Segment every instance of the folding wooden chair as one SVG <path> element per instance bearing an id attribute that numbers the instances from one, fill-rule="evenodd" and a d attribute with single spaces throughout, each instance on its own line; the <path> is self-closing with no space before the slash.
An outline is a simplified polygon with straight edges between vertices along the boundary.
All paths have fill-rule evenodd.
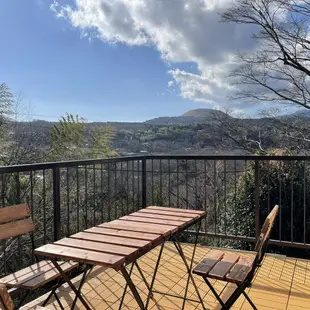
<path id="1" fill-rule="evenodd" d="M 193 273 L 202 276 L 206 283 L 221 305 L 223 309 L 229 309 L 235 302 L 242 293 L 253 308 L 253 309 L 257 309 L 252 301 L 246 293 L 245 289 L 250 286 L 255 274 L 260 266 L 264 257 L 267 247 L 272 227 L 274 223 L 279 207 L 277 204 L 269 214 L 264 223 L 258 240 L 255 247 L 256 256 L 252 258 L 240 254 L 228 253 L 218 250 L 211 250 L 203 260 L 193 269 Z M 237 288 L 235 290 L 225 303 L 210 282 L 209 278 L 236 284 Z"/>
<path id="2" fill-rule="evenodd" d="M 12 293 L 23 289 L 24 293 L 17 308 L 23 303 L 30 292 L 51 281 L 60 278 L 61 274 L 54 266 L 52 262 L 47 260 L 39 261 L 35 257 L 37 261 L 36 263 L 28 267 L 6 276 L 0 279 L 0 283 L 10 289 L 9 292 Z M 4 240 L 13 237 L 19 236 L 26 233 L 30 233 L 34 232 L 34 224 L 30 216 L 30 210 L 28 204 L 21 204 L 9 207 L 0 208 L 0 240 Z M 69 272 L 74 268 L 78 266 L 78 263 L 70 262 L 62 262 L 61 267 L 65 272 Z M 45 305 L 51 296 L 54 295 L 60 306 L 63 310 L 63 308 L 55 292 L 61 284 L 59 281 L 58 283 L 52 290 L 44 304 Z M 33 235 L 31 235 L 32 250 L 34 250 L 34 242 Z"/>

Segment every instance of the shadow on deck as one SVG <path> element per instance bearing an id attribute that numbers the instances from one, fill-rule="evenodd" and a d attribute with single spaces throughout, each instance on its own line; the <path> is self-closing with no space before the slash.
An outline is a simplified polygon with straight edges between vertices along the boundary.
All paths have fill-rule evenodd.
<path id="1" fill-rule="evenodd" d="M 284 256 L 267 254 L 262 266 L 256 276 L 252 286 L 247 292 L 256 305 L 258 309 L 310 309 L 310 261 L 304 259 L 290 258 Z M 110 309 L 118 309 L 119 304 L 125 283 L 121 274 L 109 269 L 105 271 L 98 267 L 92 272 L 83 288 L 82 292 L 92 308 L 97 310 Z M 186 274 L 184 265 L 172 244 L 166 244 L 154 287 L 155 290 L 172 294 L 183 295 L 186 283 Z M 182 300 L 177 298 L 165 296 L 155 293 L 148 309 L 180 309 L 182 305 Z M 195 276 L 196 282 L 203 297 L 207 308 L 214 309 L 220 309 L 219 304 L 200 277 Z M 140 259 L 139 265 L 144 271 L 150 281 L 159 249 L 155 249 Z M 58 294 L 65 309 L 69 309 L 74 297 L 67 285 L 63 285 Z M 226 287 L 224 282 L 213 280 L 216 288 L 223 298 L 227 298 L 234 288 L 233 283 Z M 142 298 L 146 298 L 146 287 L 135 268 L 133 279 Z M 125 298 L 123 308 L 132 310 L 139 308 L 129 290 Z M 196 251 L 195 264 L 199 262 L 210 249 L 203 246 L 198 246 Z M 244 297 L 240 297 L 232 309 L 252 309 Z M 203 309 L 198 303 L 187 301 L 185 309 Z M 44 297 L 42 296 L 21 309 L 25 310 L 35 305 L 40 305 Z M 48 309 L 61 309 L 56 301 L 52 299 L 47 306 Z M 197 299 L 192 285 L 189 285 L 188 298 Z M 192 245 L 183 244 L 184 251 L 189 257 L 192 250 Z M 76 309 L 85 309 L 78 301 Z M 73 282 L 78 285 L 80 277 L 76 277 Z M 244 254 L 251 256 L 250 252 Z"/>

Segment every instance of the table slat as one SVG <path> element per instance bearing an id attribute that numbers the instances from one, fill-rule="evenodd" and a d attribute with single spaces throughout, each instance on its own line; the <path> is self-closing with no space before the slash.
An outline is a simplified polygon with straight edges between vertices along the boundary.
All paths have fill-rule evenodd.
<path id="1" fill-rule="evenodd" d="M 168 225 L 177 227 L 181 227 L 187 223 L 185 222 L 175 221 L 160 219 L 156 219 L 140 217 L 129 215 L 130 216 L 125 216 L 120 218 L 120 220 L 132 221 L 137 222 L 148 223 L 164 225 Z"/>
<path id="2" fill-rule="evenodd" d="M 173 212 L 160 210 L 152 209 L 143 209 L 139 210 L 139 213 L 143 213 L 159 215 L 173 216 L 177 217 L 181 217 L 185 218 L 189 220 L 191 220 L 199 218 L 199 215 L 193 214 L 189 214 Z"/>
<path id="3" fill-rule="evenodd" d="M 206 212 L 201 210 L 182 209 L 180 208 L 172 208 L 156 206 L 150 206 L 145 209 L 152 209 L 165 211 L 176 212 L 180 212 L 188 214 L 193 214 L 202 216 L 205 215 Z"/>
<path id="4" fill-rule="evenodd" d="M 115 220 L 110 222 L 102 224 L 101 226 L 104 227 L 108 227 L 126 230 L 141 232 L 143 232 L 147 231 L 153 233 L 160 234 L 164 236 L 167 236 L 177 231 L 177 227 L 175 226 L 162 225 L 152 224 L 133 222 L 120 220 Z"/>
<path id="5" fill-rule="evenodd" d="M 114 254 L 122 256 L 131 256 L 137 253 L 138 249 L 136 248 L 128 247 L 117 245 L 99 242 L 94 241 L 77 239 L 71 238 L 64 238 L 60 240 L 55 242 L 54 244 L 57 244 L 70 247 L 77 248 L 94 251 L 97 252 L 105 253 Z"/>
<path id="6" fill-rule="evenodd" d="M 71 248 L 59 245 L 53 244 L 49 244 L 41 247 L 35 250 L 35 254 L 55 258 L 62 258 L 66 260 L 76 260 L 79 262 L 83 262 L 103 266 L 115 267 L 119 266 L 125 262 L 125 258 L 122 256 L 85 250 L 75 248 Z"/>
<path id="7" fill-rule="evenodd" d="M 118 237 L 132 239 L 136 240 L 135 241 L 135 245 L 136 243 L 138 248 L 141 244 L 141 246 L 145 244 L 145 241 L 153 242 L 158 240 L 162 236 L 157 234 L 142 233 L 131 231 L 122 230 L 102 227 L 103 224 L 101 224 L 97 227 L 93 227 L 89 229 L 85 230 L 85 232 L 90 233 L 102 234 L 103 235 Z M 142 241 L 140 242 L 138 244 L 138 241 Z"/>
<path id="8" fill-rule="evenodd" d="M 136 216 L 145 218 L 162 219 L 166 220 L 179 221 L 185 223 L 183 222 L 187 222 L 192 219 L 190 218 L 180 217 L 172 216 L 162 215 L 158 214 L 148 213 L 138 211 L 138 212 L 131 213 L 130 216 Z"/>

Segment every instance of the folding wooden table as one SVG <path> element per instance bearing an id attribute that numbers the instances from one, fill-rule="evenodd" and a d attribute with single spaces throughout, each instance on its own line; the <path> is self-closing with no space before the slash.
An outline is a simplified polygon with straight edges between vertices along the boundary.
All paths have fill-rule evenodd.
<path id="1" fill-rule="evenodd" d="M 151 206 L 115 220 L 91 228 L 73 235 L 68 238 L 64 238 L 51 244 L 45 245 L 35 250 L 36 254 L 50 259 L 61 274 L 64 282 L 67 282 L 74 292 L 76 296 L 71 308 L 73 309 L 78 298 L 88 310 L 90 308 L 81 294 L 81 289 L 86 279 L 92 268 L 96 265 L 112 268 L 117 271 L 121 272 L 126 282 L 126 286 L 120 304 L 119 309 L 122 305 L 128 285 L 132 292 L 141 310 L 142 309 L 147 309 L 150 299 L 154 293 L 161 293 L 153 290 L 154 283 L 165 243 L 166 241 L 171 240 L 174 244 L 186 268 L 188 275 L 184 296 L 174 296 L 183 299 L 183 310 L 186 302 L 189 282 L 191 280 L 197 293 L 200 302 L 203 306 L 203 302 L 191 273 L 198 238 L 198 234 L 202 220 L 207 214 L 203 211 Z M 72 260 L 88 266 L 84 272 L 78 288 L 76 288 L 68 277 L 62 270 L 57 260 L 59 259 L 66 260 Z M 160 244 L 159 255 L 155 266 L 151 283 L 148 283 L 138 263 L 139 258 L 150 251 Z M 187 262 L 180 242 L 179 237 L 185 230 L 196 224 L 196 232 L 193 251 L 190 262 Z M 142 300 L 131 278 L 132 271 L 135 265 L 148 289 L 148 296 L 145 304 Z M 131 265 L 128 272 L 126 266 Z"/>

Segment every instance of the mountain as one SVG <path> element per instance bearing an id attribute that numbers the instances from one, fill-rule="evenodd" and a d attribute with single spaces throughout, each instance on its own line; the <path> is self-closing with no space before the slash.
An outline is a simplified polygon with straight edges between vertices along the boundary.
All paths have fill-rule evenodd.
<path id="1" fill-rule="evenodd" d="M 291 115 L 291 116 L 305 118 L 310 118 L 310 110 L 304 109 L 300 110 L 299 110 L 292 114 Z"/>
<path id="2" fill-rule="evenodd" d="M 168 117 L 160 117 L 148 120 L 144 123 L 156 125 L 184 125 L 197 124 L 203 122 L 216 122 L 217 119 L 221 118 L 229 118 L 231 117 L 227 114 L 221 111 L 210 109 L 195 109 L 187 112 L 180 116 Z"/>
<path id="3" fill-rule="evenodd" d="M 208 119 L 214 119 L 214 117 L 219 117 L 217 116 L 226 117 L 229 115 L 221 111 L 212 109 L 192 109 L 194 110 L 190 110 L 182 115 L 182 116 L 189 117 L 196 117 Z"/>

